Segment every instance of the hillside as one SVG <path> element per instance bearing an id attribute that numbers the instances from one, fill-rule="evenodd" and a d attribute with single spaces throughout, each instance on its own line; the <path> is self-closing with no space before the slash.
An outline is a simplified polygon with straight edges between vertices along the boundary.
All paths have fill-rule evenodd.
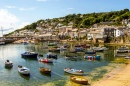
<path id="1" fill-rule="evenodd" d="M 42 20 L 38 20 L 38 21 L 26 26 L 23 28 L 16 30 L 17 31 L 26 30 L 24 29 L 35 31 L 37 31 L 36 28 L 37 27 L 47 28 L 52 27 L 54 29 L 56 28 L 54 27 L 60 26 L 64 26 L 62 25 L 66 26 L 71 25 L 74 27 L 79 28 L 88 28 L 92 26 L 94 24 L 101 24 L 101 22 L 111 22 L 110 24 L 118 25 L 122 25 L 122 23 L 121 23 L 123 19 L 129 19 L 130 17 L 130 13 L 129 9 L 126 9 L 118 11 L 105 12 L 97 13 L 81 14 L 71 14 L 67 15 L 64 17 L 49 19 Z M 12 33 L 6 34 L 7 35 L 11 34 L 14 32 L 10 32 Z"/>

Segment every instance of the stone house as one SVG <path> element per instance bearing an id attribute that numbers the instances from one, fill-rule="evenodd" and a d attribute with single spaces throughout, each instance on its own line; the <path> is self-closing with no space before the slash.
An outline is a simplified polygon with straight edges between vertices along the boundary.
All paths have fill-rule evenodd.
<path id="1" fill-rule="evenodd" d="M 93 39 L 103 39 L 104 37 L 104 31 L 103 27 L 98 27 L 96 28 L 90 28 L 90 30 L 87 35 L 88 39 L 88 40 Z"/>
<path id="2" fill-rule="evenodd" d="M 79 30 L 78 33 L 78 37 L 81 38 L 85 36 L 87 36 L 87 30 L 85 29 L 83 30 Z"/>
<path id="3" fill-rule="evenodd" d="M 68 35 L 72 38 L 78 38 L 78 29 L 71 29 L 73 30 L 68 30 Z"/>

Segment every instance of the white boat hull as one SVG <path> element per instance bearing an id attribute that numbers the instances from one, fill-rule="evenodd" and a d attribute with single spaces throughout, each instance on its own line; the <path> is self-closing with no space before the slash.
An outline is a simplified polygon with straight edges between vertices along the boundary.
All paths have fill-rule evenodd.
<path id="1" fill-rule="evenodd" d="M 83 75 L 83 72 L 77 72 L 70 69 L 64 69 L 65 72 L 68 73 L 76 75 Z M 79 71 L 78 69 L 77 71 Z"/>
<path id="2" fill-rule="evenodd" d="M 22 68 L 18 67 L 18 72 L 25 75 L 29 75 L 30 74 L 30 70 L 29 69 L 25 67 L 20 67 Z"/>
<path id="3" fill-rule="evenodd" d="M 13 62 L 11 61 L 7 62 L 6 60 L 5 65 L 5 67 L 13 67 Z"/>

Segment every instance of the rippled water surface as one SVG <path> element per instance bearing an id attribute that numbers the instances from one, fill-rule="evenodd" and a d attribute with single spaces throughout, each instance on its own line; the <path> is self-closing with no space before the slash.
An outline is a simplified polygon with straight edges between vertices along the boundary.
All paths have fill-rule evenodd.
<path id="1" fill-rule="evenodd" d="M 75 60 L 65 60 L 64 56 L 67 52 L 68 51 L 63 51 L 59 53 L 57 53 L 58 57 L 58 59 L 53 61 L 55 62 L 52 64 L 39 63 L 37 59 L 27 59 L 21 58 L 21 53 L 23 53 L 28 50 L 33 50 L 36 52 L 45 56 L 48 51 L 49 50 L 42 49 L 41 46 L 35 45 L 30 45 L 14 44 L 10 44 L 8 45 L 4 45 L 0 46 L 0 86 L 64 86 L 66 85 L 70 86 L 74 86 L 73 83 L 66 84 L 70 81 L 69 78 L 70 74 L 68 74 L 64 73 L 63 69 L 67 67 L 75 68 L 77 69 L 81 69 L 85 72 L 83 76 L 87 78 L 87 76 L 92 77 L 90 78 L 94 80 L 94 79 L 102 77 L 102 74 L 106 73 L 108 71 L 104 69 L 103 70 L 99 70 L 102 67 L 107 66 L 108 66 L 109 62 L 109 61 L 114 60 L 114 54 L 113 47 L 108 47 L 111 48 L 107 51 L 96 53 L 102 56 L 100 61 L 91 61 L 85 60 L 83 59 L 84 53 L 82 52 L 77 54 L 73 54 L 75 55 L 79 58 Z M 18 65 L 22 65 L 27 67 L 30 69 L 31 73 L 30 77 L 26 77 L 22 75 L 19 74 L 17 68 Z M 41 66 L 51 68 L 52 72 L 51 75 L 45 75 L 40 73 L 39 71 L 39 67 L 43 67 Z M 12 61 L 14 65 L 12 69 L 6 69 L 4 66 L 4 61 L 8 59 Z M 94 71 L 95 69 L 95 72 L 92 72 Z M 98 73 L 96 73 L 97 70 Z M 101 72 L 99 73 L 98 71 L 99 71 Z"/>

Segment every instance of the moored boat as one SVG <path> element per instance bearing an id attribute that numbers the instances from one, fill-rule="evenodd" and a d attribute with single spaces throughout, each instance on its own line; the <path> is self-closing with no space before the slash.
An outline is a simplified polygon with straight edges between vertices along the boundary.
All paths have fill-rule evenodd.
<path id="1" fill-rule="evenodd" d="M 89 49 L 84 53 L 87 54 L 96 54 L 96 51 L 92 50 L 93 49 Z"/>
<path id="2" fill-rule="evenodd" d="M 54 43 L 49 43 L 48 46 L 56 46 L 58 44 Z"/>
<path id="3" fill-rule="evenodd" d="M 24 45 L 28 45 L 28 42 L 24 41 L 23 43 Z"/>
<path id="4" fill-rule="evenodd" d="M 130 52 L 129 48 L 125 46 L 122 46 L 115 51 L 118 53 L 126 53 Z"/>
<path id="5" fill-rule="evenodd" d="M 105 50 L 103 48 L 99 47 L 92 47 L 92 51 L 93 50 L 97 52 L 103 52 Z"/>
<path id="6" fill-rule="evenodd" d="M 79 70 L 71 68 L 64 68 L 64 72 L 71 74 L 78 75 L 83 75 L 84 72 L 81 70 Z"/>
<path id="7" fill-rule="evenodd" d="M 5 45 L 5 42 L 4 41 L 0 41 L 0 45 Z"/>
<path id="8" fill-rule="evenodd" d="M 60 48 L 52 48 L 47 51 L 51 52 L 60 52 Z"/>
<path id="9" fill-rule="evenodd" d="M 67 50 L 67 48 L 63 46 L 61 46 L 56 49 L 58 50 Z"/>
<path id="10" fill-rule="evenodd" d="M 76 47 L 75 50 L 77 52 L 83 52 L 84 50 L 84 48 L 80 47 Z"/>
<path id="11" fill-rule="evenodd" d="M 86 48 L 90 48 L 90 46 L 85 44 L 79 44 L 75 45 L 75 47 L 79 47 Z"/>
<path id="12" fill-rule="evenodd" d="M 76 83 L 86 85 L 88 84 L 88 80 L 86 78 L 74 76 L 70 76 L 70 80 Z"/>
<path id="13" fill-rule="evenodd" d="M 5 39 L 4 38 L 0 38 L 0 45 L 5 45 Z"/>
<path id="14" fill-rule="evenodd" d="M 13 66 L 13 62 L 8 60 L 6 60 L 5 63 L 5 67 L 12 68 Z"/>
<path id="15" fill-rule="evenodd" d="M 26 57 L 33 58 L 37 58 L 37 55 L 39 55 L 35 52 L 26 51 L 26 52 L 21 54 L 22 57 Z"/>
<path id="16" fill-rule="evenodd" d="M 18 66 L 18 72 L 24 75 L 29 75 L 30 74 L 30 70 L 26 67 L 19 65 Z"/>
<path id="17" fill-rule="evenodd" d="M 41 73 L 50 74 L 51 73 L 51 69 L 49 68 L 40 67 L 39 70 Z"/>
<path id="18" fill-rule="evenodd" d="M 65 55 L 65 59 L 77 59 L 77 56 L 75 56 Z"/>
<path id="19" fill-rule="evenodd" d="M 49 58 L 43 58 L 38 60 L 41 62 L 49 63 L 53 63 L 53 59 Z"/>
<path id="20" fill-rule="evenodd" d="M 100 47 L 104 50 L 108 50 L 110 48 L 104 47 Z"/>
<path id="21" fill-rule="evenodd" d="M 130 56 L 126 55 L 128 56 L 123 57 L 126 59 L 130 59 Z"/>
<path id="22" fill-rule="evenodd" d="M 57 55 L 53 53 L 48 53 L 47 56 L 47 58 L 50 58 L 57 59 Z"/>

